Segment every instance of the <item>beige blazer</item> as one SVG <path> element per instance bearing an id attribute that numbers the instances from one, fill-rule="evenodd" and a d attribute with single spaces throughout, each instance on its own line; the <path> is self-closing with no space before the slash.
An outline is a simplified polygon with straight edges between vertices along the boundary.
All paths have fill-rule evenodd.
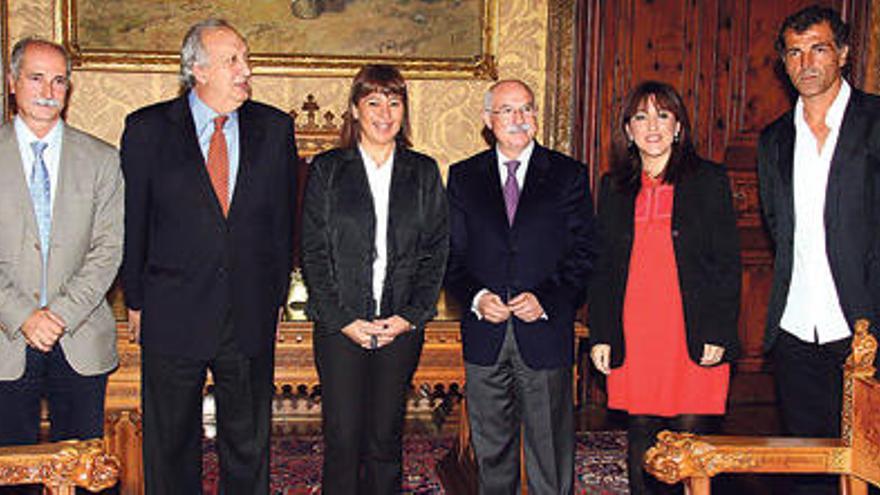
<path id="1" fill-rule="evenodd" d="M 52 215 L 52 226 L 48 264 L 48 307 L 69 325 L 59 342 L 72 368 L 82 375 L 94 375 L 110 371 L 118 364 L 115 323 L 105 296 L 116 275 L 122 257 L 124 186 L 117 151 L 111 146 L 63 123 L 60 165 Z M 25 368 L 25 340 L 20 330 L 21 325 L 38 306 L 41 271 L 41 260 L 38 229 L 13 125 L 8 123 L 0 127 L 0 332 L 0 380 L 13 380 L 22 376 Z"/>

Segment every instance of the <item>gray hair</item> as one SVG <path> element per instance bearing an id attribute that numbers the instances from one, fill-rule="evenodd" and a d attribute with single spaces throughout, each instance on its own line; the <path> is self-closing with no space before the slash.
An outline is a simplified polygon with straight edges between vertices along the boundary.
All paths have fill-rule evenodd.
<path id="1" fill-rule="evenodd" d="M 13 48 L 10 57 L 10 71 L 13 79 L 17 79 L 20 74 L 21 65 L 26 51 L 29 46 L 40 46 L 56 50 L 65 60 L 66 77 L 69 83 L 72 72 L 72 62 L 69 53 L 62 45 L 34 36 L 28 36 L 18 41 Z"/>
<path id="2" fill-rule="evenodd" d="M 526 90 L 530 96 L 533 105 L 534 104 L 535 96 L 533 91 L 529 85 L 523 81 L 518 79 L 506 79 L 495 82 L 491 85 L 484 94 L 483 103 L 484 112 L 491 112 L 494 100 L 494 91 L 502 84 L 514 83 L 518 84 Z"/>
<path id="3" fill-rule="evenodd" d="M 204 32 L 215 29 L 229 29 L 241 38 L 244 39 L 236 29 L 227 21 L 223 19 L 210 18 L 201 21 L 191 26 L 185 36 L 181 47 L 180 60 L 180 72 L 179 77 L 181 83 L 187 90 L 195 86 L 195 76 L 193 71 L 194 65 L 207 65 L 208 61 L 208 55 L 202 39 Z"/>

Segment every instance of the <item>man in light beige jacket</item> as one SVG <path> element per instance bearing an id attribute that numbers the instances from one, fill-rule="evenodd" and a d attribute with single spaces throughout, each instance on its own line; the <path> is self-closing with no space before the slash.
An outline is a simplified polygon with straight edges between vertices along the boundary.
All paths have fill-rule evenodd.
<path id="1" fill-rule="evenodd" d="M 91 438 L 103 435 L 103 410 L 107 376 L 118 364 L 114 320 L 105 295 L 116 275 L 122 254 L 124 189 L 115 148 L 64 123 L 61 115 L 68 96 L 71 69 L 69 56 L 60 45 L 28 37 L 12 48 L 8 81 L 17 109 L 15 120 L 0 127 L 0 405 L 0 445 L 31 444 L 39 439 L 40 396 L 47 396 L 51 426 L 49 439 Z"/>

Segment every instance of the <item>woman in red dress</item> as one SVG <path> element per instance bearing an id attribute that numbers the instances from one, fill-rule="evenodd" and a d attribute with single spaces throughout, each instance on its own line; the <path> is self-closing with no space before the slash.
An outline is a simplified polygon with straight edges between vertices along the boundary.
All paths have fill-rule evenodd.
<path id="1" fill-rule="evenodd" d="M 633 494 L 653 493 L 660 487 L 644 477 L 642 466 L 643 456 L 659 429 L 705 432 L 710 415 L 724 415 L 730 375 L 729 362 L 738 353 L 737 324 L 741 279 L 738 235 L 728 179 L 723 166 L 700 159 L 694 152 L 687 112 L 679 95 L 670 85 L 645 81 L 626 97 L 615 139 L 615 153 L 611 170 L 601 180 L 598 209 L 601 251 L 590 299 L 591 359 L 598 370 L 607 376 L 608 407 L 628 412 L 628 458 L 630 489 Z"/>

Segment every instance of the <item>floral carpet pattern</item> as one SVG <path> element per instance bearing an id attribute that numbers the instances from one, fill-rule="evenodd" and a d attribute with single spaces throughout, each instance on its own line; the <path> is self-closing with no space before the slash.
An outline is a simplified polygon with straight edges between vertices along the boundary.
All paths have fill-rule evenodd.
<path id="1" fill-rule="evenodd" d="M 576 494 L 594 494 L 598 495 L 627 494 L 625 450 L 626 438 L 623 432 L 607 431 L 603 432 L 586 432 L 577 434 L 576 453 Z M 308 495 L 320 493 L 321 466 L 323 455 L 323 445 L 319 436 L 275 435 L 271 442 L 271 495 Z M 411 495 L 431 495 L 444 493 L 434 466 L 453 446 L 454 436 L 406 435 L 404 442 L 403 494 Z M 207 439 L 204 444 L 203 469 L 203 484 L 205 493 L 210 495 L 217 494 L 219 470 L 216 448 L 213 441 Z"/>

